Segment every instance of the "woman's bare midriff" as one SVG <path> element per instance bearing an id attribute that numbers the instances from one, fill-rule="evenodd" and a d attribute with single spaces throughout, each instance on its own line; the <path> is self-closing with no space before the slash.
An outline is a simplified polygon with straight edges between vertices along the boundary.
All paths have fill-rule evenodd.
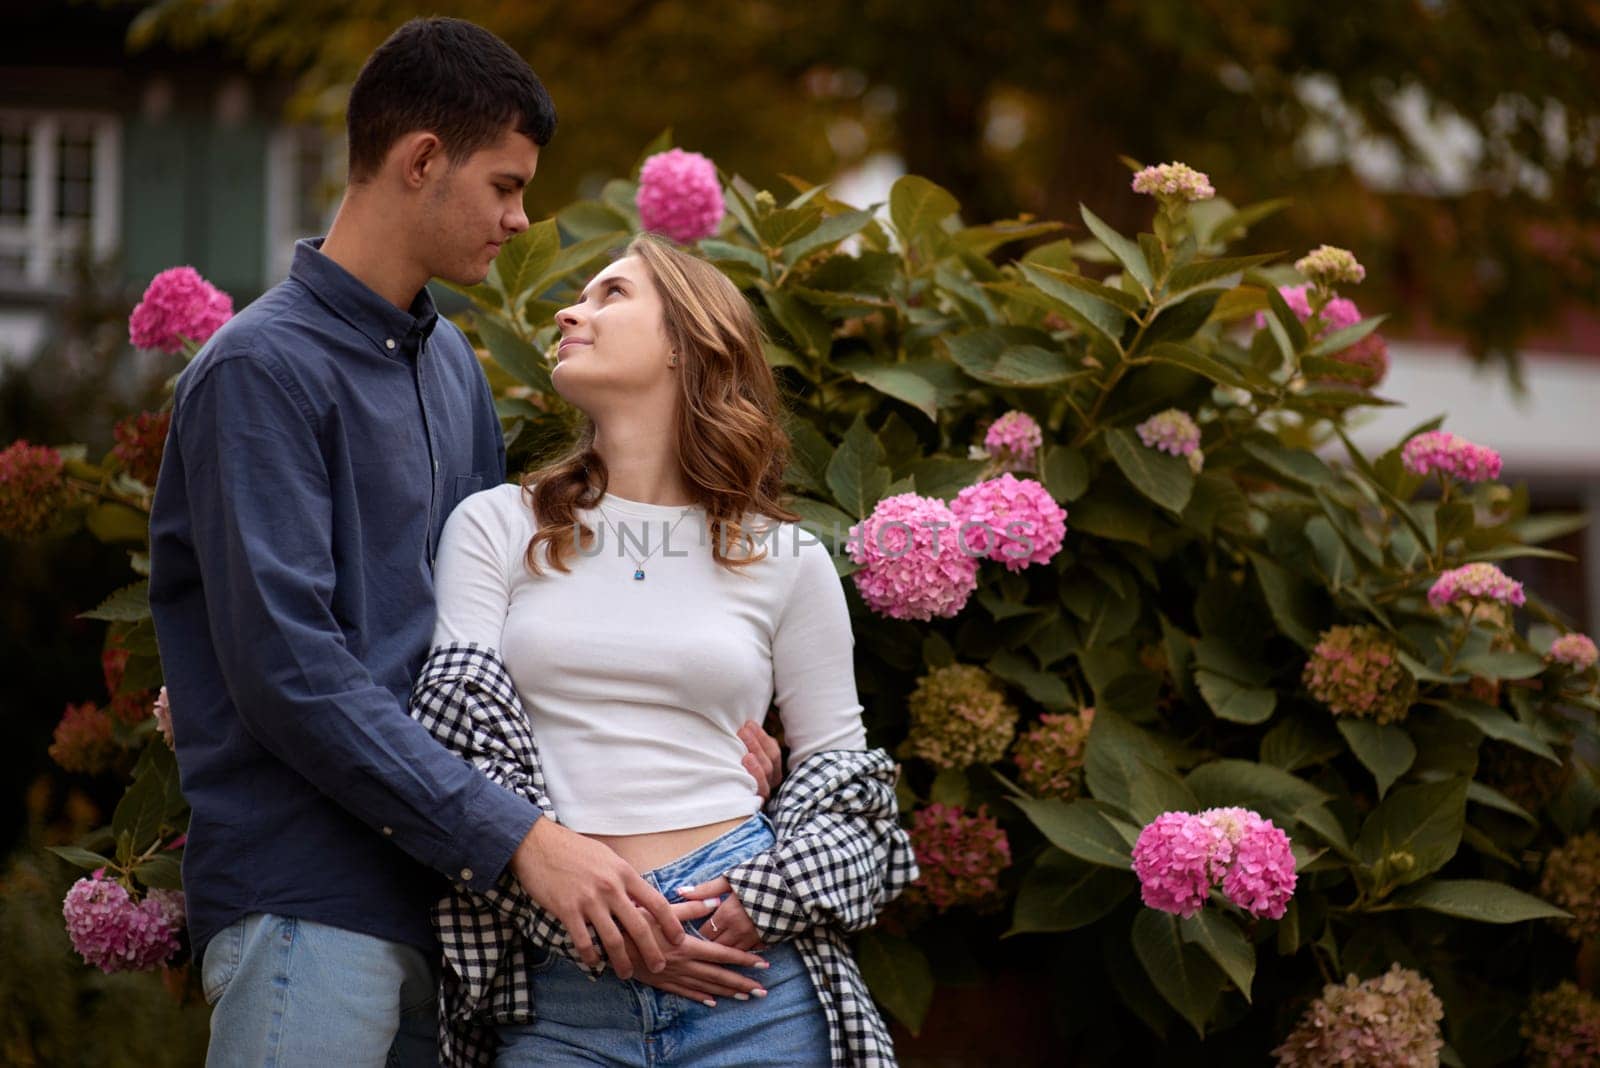
<path id="1" fill-rule="evenodd" d="M 694 851 L 743 823 L 749 817 L 736 817 L 731 819 L 695 827 L 634 835 L 606 835 L 590 834 L 586 836 L 609 847 L 642 874 L 653 870 Z"/>

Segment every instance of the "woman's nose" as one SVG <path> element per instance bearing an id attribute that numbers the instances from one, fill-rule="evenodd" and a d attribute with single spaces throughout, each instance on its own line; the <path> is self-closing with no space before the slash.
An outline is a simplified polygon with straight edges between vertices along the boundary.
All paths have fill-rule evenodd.
<path id="1" fill-rule="evenodd" d="M 574 308 L 569 307 L 557 312 L 556 319 L 559 325 L 566 327 L 576 327 L 581 321 Z"/>

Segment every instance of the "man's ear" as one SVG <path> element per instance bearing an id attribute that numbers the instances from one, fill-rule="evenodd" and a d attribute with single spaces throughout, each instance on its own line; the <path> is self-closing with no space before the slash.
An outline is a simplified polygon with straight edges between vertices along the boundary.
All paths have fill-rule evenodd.
<path id="1" fill-rule="evenodd" d="M 391 160 L 397 167 L 397 174 L 407 188 L 420 189 L 445 166 L 446 161 L 442 143 L 437 135 L 428 131 L 416 131 L 401 138 L 391 151 Z"/>

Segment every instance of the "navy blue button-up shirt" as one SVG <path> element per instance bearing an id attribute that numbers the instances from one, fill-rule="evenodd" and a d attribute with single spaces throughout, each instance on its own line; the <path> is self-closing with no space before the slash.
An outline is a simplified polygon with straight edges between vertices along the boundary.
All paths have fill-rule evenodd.
<path id="1" fill-rule="evenodd" d="M 319 251 L 320 241 L 298 244 L 289 278 L 233 317 L 181 374 L 151 516 L 151 604 L 170 700 L 182 789 L 193 811 L 182 872 L 196 957 L 217 931 L 252 911 L 287 914 L 422 947 L 436 948 L 427 910 L 447 887 L 441 874 L 479 891 L 492 886 L 539 811 L 447 751 L 406 713 L 410 686 L 428 650 L 434 625 L 433 560 L 446 515 L 467 494 L 505 481 L 505 450 L 487 381 L 461 331 L 439 317 L 425 288 L 406 313 L 382 298 Z"/>

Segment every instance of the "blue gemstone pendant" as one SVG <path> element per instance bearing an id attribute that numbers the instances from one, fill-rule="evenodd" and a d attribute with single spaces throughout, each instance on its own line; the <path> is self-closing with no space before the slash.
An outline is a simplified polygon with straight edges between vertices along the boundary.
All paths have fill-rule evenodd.
<path id="1" fill-rule="evenodd" d="M 641 569 L 637 569 L 633 576 L 635 580 L 643 580 L 645 577 L 645 572 Z"/>

